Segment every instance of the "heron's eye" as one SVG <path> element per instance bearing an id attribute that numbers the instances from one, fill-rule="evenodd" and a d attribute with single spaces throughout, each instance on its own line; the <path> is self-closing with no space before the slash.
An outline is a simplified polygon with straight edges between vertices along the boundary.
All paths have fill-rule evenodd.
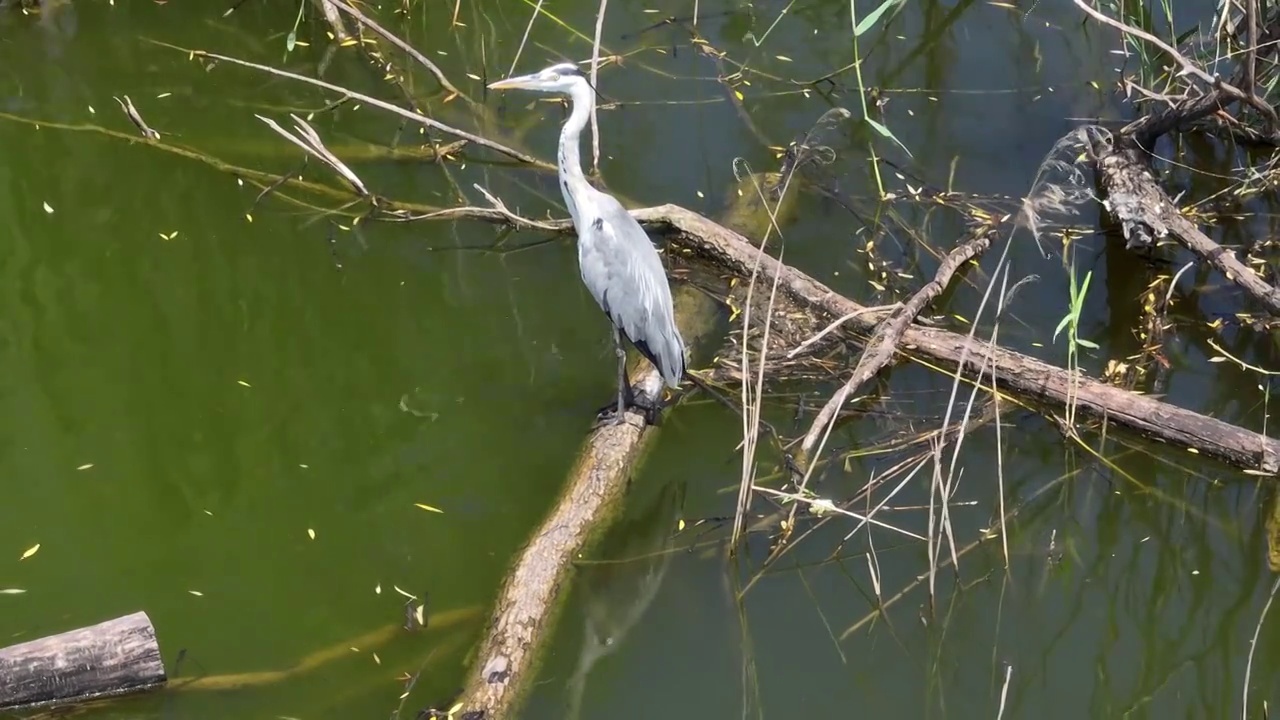
<path id="1" fill-rule="evenodd" d="M 549 80 L 553 81 L 557 81 L 560 79 L 560 75 L 557 73 L 551 73 L 549 79 Z"/>

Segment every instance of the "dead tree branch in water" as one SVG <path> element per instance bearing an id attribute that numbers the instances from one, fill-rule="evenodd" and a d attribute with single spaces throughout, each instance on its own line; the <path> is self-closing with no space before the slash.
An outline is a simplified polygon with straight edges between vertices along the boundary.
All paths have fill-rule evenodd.
<path id="1" fill-rule="evenodd" d="M 805 436 L 796 460 L 804 479 L 792 478 L 802 493 L 812 472 L 811 459 L 820 452 L 835 423 L 839 411 L 849 397 L 859 386 L 872 378 L 891 362 L 907 328 L 929 304 L 946 290 L 953 276 L 963 264 L 981 255 L 989 248 L 995 234 L 994 228 L 982 227 L 974 231 L 971 236 L 946 256 L 936 272 L 934 278 L 877 325 L 849 379 L 827 402 L 819 412 Z"/>
<path id="2" fill-rule="evenodd" d="M 170 46 L 188 52 L 192 57 L 203 58 L 241 66 L 315 86 L 352 98 L 395 114 L 401 117 L 454 136 L 533 166 L 547 170 L 555 170 L 554 166 L 530 155 L 472 133 L 452 127 L 429 117 L 411 112 L 393 104 L 331 83 L 264 65 L 214 53 Z"/>
<path id="3" fill-rule="evenodd" d="M 436 79 L 442 88 L 451 94 L 461 97 L 468 102 L 473 101 L 454 86 L 440 68 L 423 54 L 367 16 L 342 0 L 323 0 L 328 4 L 348 14 L 361 25 L 368 28 L 382 38 L 404 52 L 429 71 Z"/>
<path id="4" fill-rule="evenodd" d="M 1276 41 L 1280 39 L 1280 17 L 1272 18 L 1265 37 L 1260 37 L 1257 25 L 1257 0 L 1246 0 L 1247 31 L 1242 56 L 1231 82 L 1210 74 L 1176 49 L 1151 34 L 1104 15 L 1081 0 L 1074 0 L 1077 6 L 1095 20 L 1160 49 L 1182 68 L 1178 75 L 1194 77 L 1211 87 L 1203 92 L 1188 86 L 1186 95 L 1159 112 L 1145 115 L 1113 135 L 1099 131 L 1091 150 L 1105 197 L 1103 207 L 1118 221 L 1129 248 L 1152 247 L 1162 238 L 1172 237 L 1226 277 L 1273 315 L 1280 315 L 1280 290 L 1266 281 L 1228 249 L 1215 242 L 1184 215 L 1164 191 L 1151 170 L 1152 148 L 1159 137 L 1178 128 L 1186 128 L 1209 116 L 1225 116 L 1226 111 L 1241 101 L 1261 115 L 1265 126 L 1259 135 L 1274 135 L 1280 128 L 1280 118 L 1271 104 L 1257 95 L 1257 60 L 1270 58 L 1276 51 Z"/>
<path id="5" fill-rule="evenodd" d="M 315 0 L 325 19 L 329 25 L 335 41 L 342 43 L 346 42 L 350 37 L 340 15 L 335 7 L 333 0 Z"/>

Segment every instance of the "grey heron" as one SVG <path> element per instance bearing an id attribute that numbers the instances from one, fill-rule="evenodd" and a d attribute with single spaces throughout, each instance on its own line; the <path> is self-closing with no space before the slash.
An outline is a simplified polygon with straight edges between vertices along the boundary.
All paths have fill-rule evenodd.
<path id="1" fill-rule="evenodd" d="M 658 399 L 654 398 L 651 405 L 640 405 L 631 388 L 622 336 L 658 369 L 667 387 L 677 388 L 686 371 L 685 345 L 676 324 L 671 291 L 658 252 L 640 225 L 615 198 L 596 189 L 585 179 L 580 160 L 580 137 L 594 105 L 595 91 L 574 63 L 559 63 L 533 74 L 507 78 L 488 84 L 489 90 L 521 89 L 569 96 L 573 108 L 561 131 L 557 163 L 560 188 L 578 238 L 578 258 L 581 277 L 588 290 L 611 321 L 618 368 L 618 391 L 616 407 L 601 410 L 601 420 L 612 414 L 612 424 L 623 423 L 626 407 L 643 409 L 650 424 L 656 420 Z"/>

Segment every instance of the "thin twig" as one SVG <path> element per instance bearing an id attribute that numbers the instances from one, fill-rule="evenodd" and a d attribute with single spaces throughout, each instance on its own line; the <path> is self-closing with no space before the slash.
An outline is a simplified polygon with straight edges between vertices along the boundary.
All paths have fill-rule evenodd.
<path id="1" fill-rule="evenodd" d="M 1073 0 L 1076 5 L 1096 20 L 1132 36 L 1137 37 L 1157 46 L 1175 60 L 1183 69 L 1182 74 L 1193 75 L 1225 95 L 1236 100 L 1243 100 L 1260 111 L 1273 126 L 1280 123 L 1280 118 L 1273 107 L 1251 92 L 1246 93 L 1227 82 L 1206 72 L 1162 40 L 1151 34 L 1111 18 L 1089 6 L 1082 0 Z"/>
<path id="2" fill-rule="evenodd" d="M 170 45 L 165 46 L 179 49 L 183 49 L 194 57 L 207 58 L 257 70 L 273 75 L 287 78 L 336 92 L 462 139 L 510 157 L 546 170 L 555 170 L 555 166 L 497 142 L 450 126 L 428 117 L 404 109 L 391 103 L 324 81 L 264 65 L 205 51 L 180 48 Z"/>
<path id="3" fill-rule="evenodd" d="M 159 140 L 161 137 L 160 133 L 151 128 L 143 119 L 128 95 L 124 95 L 123 100 L 119 97 L 112 96 L 121 107 L 130 121 L 137 127 L 144 137 L 150 140 Z"/>
<path id="4" fill-rule="evenodd" d="M 829 501 L 811 498 L 793 493 L 788 493 L 764 486 L 753 485 L 752 489 L 758 492 L 784 498 L 807 505 L 819 507 L 825 512 L 833 512 L 851 517 L 863 522 L 876 525 L 917 540 L 926 540 L 925 537 L 906 529 L 896 527 L 887 523 L 877 520 L 870 516 L 865 516 L 835 505 Z"/>
<path id="5" fill-rule="evenodd" d="M 1280 586 L 1280 576 L 1273 584 L 1267 601 L 1263 608 L 1250 643 L 1243 684 L 1242 709 L 1242 720 L 1249 720 L 1249 690 L 1251 673 L 1254 654 L 1262 625 Z"/>
<path id="6" fill-rule="evenodd" d="M 945 290 L 955 272 L 966 262 L 982 253 L 990 246 L 991 239 L 989 231 L 983 230 L 977 236 L 962 244 L 950 253 L 940 265 L 933 279 L 893 312 L 890 317 L 879 324 L 873 337 L 868 342 L 857 365 L 847 381 L 819 412 L 801 444 L 800 462 L 809 466 L 797 484 L 800 488 L 806 487 L 812 472 L 812 459 L 821 453 L 834 426 L 840 410 L 855 389 L 882 370 L 894 358 L 895 350 L 908 326 L 928 304 Z"/>
<path id="7" fill-rule="evenodd" d="M 1246 51 L 1244 70 L 1244 80 L 1245 90 L 1252 102 L 1256 95 L 1256 67 L 1258 38 L 1257 15 L 1257 0 L 1245 0 L 1246 4 L 1248 47 Z"/>
<path id="8" fill-rule="evenodd" d="M 335 40 L 339 43 L 343 43 L 348 40 L 350 36 L 343 23 L 340 15 L 335 10 L 336 5 L 335 0 L 315 0 L 320 7 L 321 11 L 333 32 Z"/>
<path id="9" fill-rule="evenodd" d="M 1000 703 L 998 711 L 997 720 L 1001 720 L 1005 711 L 1009 687 L 1013 670 L 1012 665 L 1006 665 L 1006 670 L 1000 696 Z"/>
<path id="10" fill-rule="evenodd" d="M 349 182 L 360 195 L 370 199 L 372 195 L 362 181 L 350 168 L 327 149 L 313 128 L 298 116 L 291 113 L 290 116 L 294 121 L 298 135 L 293 134 L 279 126 L 275 121 L 260 115 L 254 115 L 288 140 L 310 154 L 315 156 Z"/>
<path id="11" fill-rule="evenodd" d="M 433 74 L 443 89 L 464 98 L 467 102 L 472 102 L 470 98 L 456 88 L 446 77 L 439 67 L 406 42 L 388 31 L 356 9 L 342 0 L 328 0 L 326 1 L 352 16 L 357 21 L 406 53 Z"/>
<path id="12" fill-rule="evenodd" d="M 508 76 L 514 75 L 515 69 L 527 41 L 533 25 L 541 10 L 544 0 L 538 0 L 533 13 L 527 25 L 511 65 Z"/>
<path id="13" fill-rule="evenodd" d="M 608 0 L 600 0 L 596 21 L 595 32 L 593 43 L 590 76 L 590 82 L 593 89 L 598 87 L 597 73 L 599 62 L 600 44 Z M 597 103 L 592 103 L 590 117 L 592 137 L 593 167 L 593 173 L 599 176 L 599 133 L 597 117 Z"/>
<path id="14" fill-rule="evenodd" d="M 763 234 L 760 244 L 756 251 L 745 300 L 743 323 L 742 378 L 741 391 L 744 413 L 743 468 L 735 510 L 734 522 L 729 547 L 730 556 L 735 552 L 743 529 L 753 481 L 751 476 L 754 470 L 754 456 L 759 433 L 765 367 L 767 360 L 769 334 L 777 288 L 780 281 L 780 274 L 774 273 L 773 282 L 769 304 L 766 308 L 766 321 L 760 344 L 758 377 L 755 392 L 755 405 L 750 404 L 749 340 L 754 288 L 759 269 L 765 257 L 764 249 L 774 229 L 781 235 L 777 222 L 776 212 L 785 198 L 795 173 L 794 169 L 786 175 L 775 206 L 771 207 L 761 188 L 753 181 L 753 186 L 771 221 Z"/>
<path id="15" fill-rule="evenodd" d="M 831 323 L 821 331 L 804 341 L 786 355 L 786 359 L 792 359 L 813 345 L 848 321 L 869 313 L 894 311 L 901 307 L 901 302 L 888 305 L 865 307 L 841 317 Z"/>

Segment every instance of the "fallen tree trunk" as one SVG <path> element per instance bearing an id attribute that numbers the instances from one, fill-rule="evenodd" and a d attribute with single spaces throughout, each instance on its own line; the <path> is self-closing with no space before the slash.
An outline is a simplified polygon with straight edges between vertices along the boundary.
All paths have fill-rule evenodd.
<path id="1" fill-rule="evenodd" d="M 92 626 L 28 642 L 0 650 L 0 711 L 76 703 L 137 692 L 163 685 L 167 680 L 153 626 L 143 611 Z"/>
<path id="2" fill-rule="evenodd" d="M 1211 457 L 1255 474 L 1273 476 L 1280 472 L 1280 441 L 1186 409 L 1093 380 L 1020 354 L 951 332 L 911 324 L 902 335 L 898 352 L 955 369 L 965 357 L 962 373 L 971 379 L 979 378 L 984 361 L 989 366 L 985 373 L 995 373 L 1003 393 L 1014 393 L 1026 400 L 1053 407 L 1075 406 L 1078 415 L 1103 420 L 1153 439 Z M 689 210 L 673 205 L 664 205 L 633 212 L 642 222 L 674 231 L 673 243 L 679 248 L 744 278 L 749 276 L 757 255 L 754 246 L 739 234 Z M 779 289 L 795 302 L 833 319 L 851 315 L 844 328 L 870 334 L 891 311 L 860 313 L 862 306 L 838 294 L 806 274 L 765 255 L 759 262 L 759 283 L 770 285 L 775 275 L 780 276 Z"/>

